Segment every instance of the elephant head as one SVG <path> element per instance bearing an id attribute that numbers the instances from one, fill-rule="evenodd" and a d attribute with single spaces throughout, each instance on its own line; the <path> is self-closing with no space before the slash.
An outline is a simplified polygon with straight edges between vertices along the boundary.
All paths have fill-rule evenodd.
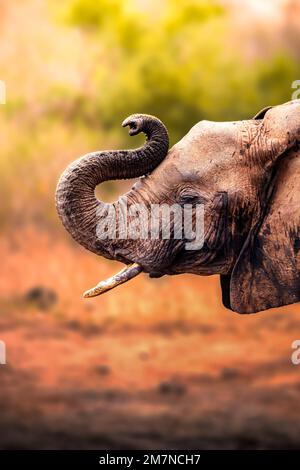
<path id="1" fill-rule="evenodd" d="M 264 109 L 252 119 L 226 123 L 202 121 L 197 124 L 175 145 L 168 151 L 168 135 L 165 127 L 156 117 L 145 115 L 132 115 L 122 123 L 130 128 L 130 136 L 143 131 L 147 137 L 145 145 L 137 150 L 109 151 L 90 153 L 71 164 L 62 175 L 58 184 L 56 196 L 57 209 L 63 223 L 75 240 L 94 253 L 124 262 L 128 267 L 116 276 L 88 292 L 87 296 L 97 295 L 129 279 L 143 271 L 153 277 L 187 273 L 202 275 L 220 274 L 223 302 L 226 307 L 240 313 L 251 313 L 300 301 L 300 184 L 300 99 L 282 105 Z M 125 201 L 130 209 L 141 206 L 150 214 L 152 206 L 187 207 L 191 209 L 191 223 L 194 224 L 198 205 L 204 209 L 201 245 L 195 249 L 186 249 L 187 239 L 184 232 L 182 237 L 119 237 L 103 239 L 97 235 L 97 227 L 110 212 L 116 215 L 116 232 L 120 232 L 120 219 Z M 129 192 L 110 205 L 102 203 L 95 197 L 95 186 L 106 180 L 130 178 L 142 176 Z"/>

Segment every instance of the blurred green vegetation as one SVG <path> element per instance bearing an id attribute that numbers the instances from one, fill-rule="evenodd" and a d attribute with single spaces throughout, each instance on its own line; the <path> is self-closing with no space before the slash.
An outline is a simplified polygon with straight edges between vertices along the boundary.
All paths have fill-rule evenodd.
<path id="1" fill-rule="evenodd" d="M 131 113 L 140 112 L 158 115 L 167 125 L 173 143 L 186 133 L 192 125 L 202 119 L 219 120 L 229 120 L 249 118 L 266 105 L 280 103 L 290 99 L 290 86 L 299 71 L 299 64 L 285 52 L 276 50 L 270 58 L 246 61 L 237 44 L 233 50 L 227 39 L 229 26 L 225 9 L 213 1 L 201 0 L 170 0 L 166 2 L 135 2 L 135 8 L 129 8 L 128 3 L 115 0 L 71 0 L 65 16 L 69 24 L 81 28 L 104 48 L 105 63 L 94 64 L 93 78 L 95 94 L 92 98 L 92 109 L 89 105 L 91 97 L 82 90 L 80 112 L 84 120 L 94 121 L 90 113 L 101 117 L 102 124 L 107 128 L 113 127 Z"/>
<path id="2" fill-rule="evenodd" d="M 138 146 L 143 140 L 143 136 L 130 138 L 120 124 L 127 115 L 138 112 L 153 114 L 161 118 L 169 129 L 171 144 L 179 140 L 200 119 L 217 120 L 248 119 L 265 106 L 291 100 L 291 83 L 300 77 L 299 55 L 293 54 L 279 38 L 273 43 L 272 28 L 261 38 L 272 47 L 255 50 L 249 58 L 244 41 L 239 42 L 239 35 L 229 9 L 215 0 L 62 0 L 48 1 L 46 10 L 37 9 L 34 1 L 26 0 L 24 7 L 28 16 L 28 23 L 22 21 L 22 15 L 3 15 L 4 37 L 0 50 L 7 54 L 6 42 L 12 41 L 11 58 L 0 64 L 1 80 L 9 74 L 7 104 L 1 107 L 0 122 L 0 155 L 1 189 L 0 225 L 32 220 L 60 227 L 54 205 L 54 193 L 58 176 L 68 163 L 80 155 L 92 150 Z M 124 188 L 123 183 L 113 182 L 103 189 L 111 199 Z M 254 26 L 250 31 L 256 42 L 260 37 Z M 11 31 L 19 31 L 13 37 Z M 10 3 L 4 7 L 9 11 Z"/>

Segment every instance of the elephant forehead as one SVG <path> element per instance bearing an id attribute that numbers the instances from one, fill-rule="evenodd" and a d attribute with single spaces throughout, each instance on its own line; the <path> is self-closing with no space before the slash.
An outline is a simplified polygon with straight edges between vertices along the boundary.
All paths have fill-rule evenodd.
<path id="1" fill-rule="evenodd" d="M 268 132 L 270 137 L 274 138 L 279 139 L 297 140 L 299 143 L 300 137 L 300 100 L 297 99 L 278 106 L 273 107 L 266 113 L 264 121 L 264 125 Z"/>
<path id="2" fill-rule="evenodd" d="M 162 163 L 148 176 L 140 181 L 136 187 L 138 190 L 142 189 L 152 190 L 152 192 L 158 192 L 167 188 L 183 182 L 193 182 L 197 184 L 201 184 L 203 188 L 218 190 L 230 189 L 235 190 L 237 183 L 249 186 L 249 171 L 241 171 L 240 153 L 241 137 L 245 125 L 245 121 L 230 122 L 221 122 L 201 121 L 194 126 L 180 141 L 171 148 Z"/>
<path id="3" fill-rule="evenodd" d="M 180 148 L 182 153 L 188 152 L 190 154 L 199 154 L 199 150 L 203 154 L 221 154 L 225 150 L 236 146 L 238 139 L 238 134 L 237 127 L 239 123 L 233 122 L 221 122 L 201 121 L 191 128 L 191 130 L 175 145 Z"/>
<path id="4" fill-rule="evenodd" d="M 223 168 L 233 161 L 232 158 L 235 155 L 239 139 L 239 130 L 240 124 L 235 122 L 228 122 L 222 123 L 206 121 L 202 121 L 197 124 L 172 148 L 161 166 L 167 168 L 171 167 L 175 168 L 180 172 L 191 176 L 195 172 L 206 172 L 216 167 Z"/>

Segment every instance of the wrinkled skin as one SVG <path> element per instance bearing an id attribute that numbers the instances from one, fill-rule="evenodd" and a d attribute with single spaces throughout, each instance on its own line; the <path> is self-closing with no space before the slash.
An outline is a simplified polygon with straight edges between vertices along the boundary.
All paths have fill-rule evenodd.
<path id="1" fill-rule="evenodd" d="M 143 130 L 148 137 L 145 160 L 150 159 L 150 165 L 127 173 L 95 174 L 95 169 L 108 168 L 103 156 L 91 154 L 72 164 L 61 177 L 57 192 L 57 206 L 59 214 L 66 228 L 77 241 L 90 250 L 111 259 L 116 259 L 125 263 L 138 263 L 146 273 L 156 277 L 168 274 L 192 273 L 202 275 L 220 274 L 224 306 L 240 313 L 249 313 L 300 301 L 300 151 L 300 99 L 286 104 L 263 110 L 253 119 L 242 121 L 221 123 L 202 121 L 195 125 L 186 136 L 167 152 L 167 138 L 162 123 L 144 115 L 136 115 L 127 122 L 133 134 Z M 92 196 L 95 186 L 103 180 L 141 176 L 148 175 L 140 179 L 125 196 L 130 203 L 159 204 L 204 204 L 204 246 L 198 250 L 188 251 L 184 248 L 185 240 L 96 240 L 95 229 L 97 215 L 96 206 L 101 203 Z M 132 156 L 125 154 L 125 158 L 141 158 L 137 151 L 130 151 L 136 153 Z M 93 169 L 86 178 L 86 169 L 92 165 Z M 79 166 L 84 166 L 84 171 L 76 171 Z M 116 152 L 114 163 L 121 154 Z M 115 207 L 123 201 L 121 196 Z M 86 196 L 87 188 L 91 196 Z M 149 134 L 149 125 L 153 132 Z M 124 150 L 120 157 L 124 159 Z"/>

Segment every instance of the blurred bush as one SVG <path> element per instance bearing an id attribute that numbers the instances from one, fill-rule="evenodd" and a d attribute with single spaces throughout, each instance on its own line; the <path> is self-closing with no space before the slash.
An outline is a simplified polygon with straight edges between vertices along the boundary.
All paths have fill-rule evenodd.
<path id="1" fill-rule="evenodd" d="M 300 67 L 286 52 L 276 50 L 267 60 L 259 58 L 247 62 L 243 57 L 243 50 L 237 46 L 233 49 L 228 42 L 229 26 L 225 9 L 213 1 L 201 0 L 170 0 L 166 2 L 122 2 L 115 0 L 71 0 L 66 16 L 68 22 L 86 31 L 104 48 L 106 61 L 95 64 L 93 77 L 95 94 L 93 98 L 93 113 L 101 116 L 103 125 L 109 128 L 120 122 L 125 116 L 135 112 L 142 112 L 158 115 L 167 124 L 173 142 L 179 139 L 190 127 L 201 119 L 226 120 L 249 118 L 262 107 L 290 99 L 290 86 Z M 87 110 L 91 96 L 85 95 L 84 90 L 81 99 L 82 111 Z"/>
<path id="2" fill-rule="evenodd" d="M 54 206 L 54 191 L 59 174 L 71 160 L 88 151 L 99 149 L 138 146 L 143 140 L 143 135 L 130 139 L 120 124 L 125 117 L 136 112 L 155 114 L 167 124 L 173 145 L 200 119 L 217 120 L 248 119 L 265 106 L 290 100 L 291 94 L 291 83 L 300 77 L 300 56 L 295 51 L 298 23 L 293 22 L 295 7 L 290 7 L 285 15 L 281 32 L 279 27 L 265 28 L 263 36 L 250 21 L 248 25 L 250 40 L 257 43 L 251 56 L 245 52 L 247 48 L 239 33 L 241 25 L 236 17 L 233 21 L 230 7 L 222 0 L 222 6 L 215 1 L 201 0 L 72 0 L 41 2 L 26 0 L 22 3 L 13 0 L 9 3 L 1 2 L 3 13 L 1 21 L 3 40 L 0 45 L 0 79 L 7 79 L 7 105 L 0 107 L 0 155 L 1 189 L 0 225 L 14 226 L 28 220 L 45 224 L 49 227 L 59 226 Z M 113 199 L 123 183 L 113 182 L 103 189 Z"/>

